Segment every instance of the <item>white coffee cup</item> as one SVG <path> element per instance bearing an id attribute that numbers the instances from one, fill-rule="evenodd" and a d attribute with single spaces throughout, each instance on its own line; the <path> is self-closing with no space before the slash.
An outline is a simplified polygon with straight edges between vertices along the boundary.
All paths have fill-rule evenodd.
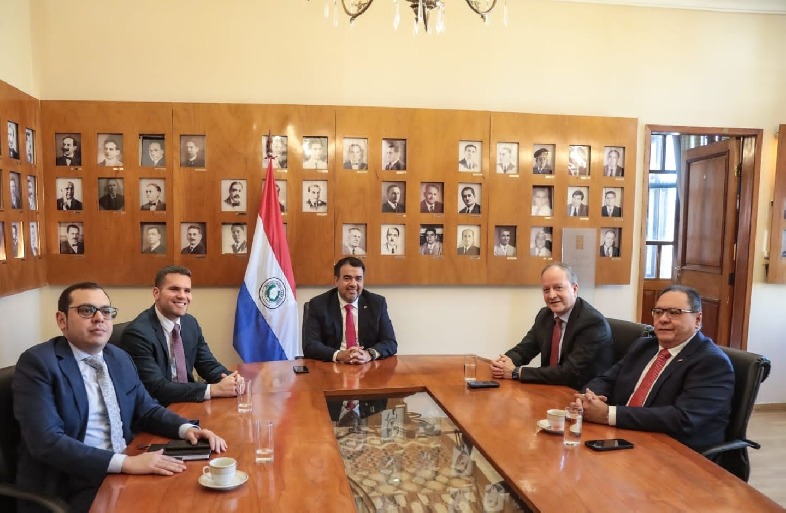
<path id="1" fill-rule="evenodd" d="M 565 416 L 565 411 L 561 409 L 548 409 L 547 412 L 547 420 L 551 429 L 554 430 L 560 431 L 564 430 Z"/>
<path id="2" fill-rule="evenodd" d="M 214 484 L 219 485 L 226 485 L 231 482 L 236 472 L 237 463 L 235 459 L 227 457 L 220 457 L 210 461 L 208 466 L 204 466 L 202 472 L 209 475 Z"/>

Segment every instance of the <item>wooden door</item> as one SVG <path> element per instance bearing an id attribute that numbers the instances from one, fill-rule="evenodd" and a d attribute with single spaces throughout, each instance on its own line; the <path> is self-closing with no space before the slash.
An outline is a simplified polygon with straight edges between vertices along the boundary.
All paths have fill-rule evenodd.
<path id="1" fill-rule="evenodd" d="M 702 297 L 703 321 L 702 331 L 719 345 L 729 346 L 734 292 L 735 246 L 738 218 L 738 173 L 740 162 L 739 140 L 729 139 L 725 141 L 685 151 L 680 187 L 681 221 L 679 228 L 677 266 L 674 273 L 675 281 L 697 289 Z"/>

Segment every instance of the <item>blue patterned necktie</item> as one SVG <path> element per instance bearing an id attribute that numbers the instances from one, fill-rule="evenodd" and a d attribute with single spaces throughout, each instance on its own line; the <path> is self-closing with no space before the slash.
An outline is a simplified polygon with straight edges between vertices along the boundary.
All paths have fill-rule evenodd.
<path id="1" fill-rule="evenodd" d="M 91 356 L 84 359 L 85 363 L 96 370 L 97 379 L 109 420 L 112 448 L 115 453 L 122 453 L 127 446 L 123 436 L 122 422 L 118 403 L 116 393 L 109 375 L 104 360 L 99 356 Z"/>

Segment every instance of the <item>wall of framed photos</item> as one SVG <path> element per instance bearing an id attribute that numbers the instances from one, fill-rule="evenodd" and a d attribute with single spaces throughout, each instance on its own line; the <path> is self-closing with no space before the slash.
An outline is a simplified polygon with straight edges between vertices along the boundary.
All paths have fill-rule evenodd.
<path id="1" fill-rule="evenodd" d="M 234 285 L 242 280 L 266 167 L 262 154 L 268 130 L 273 137 L 277 185 L 298 285 L 329 284 L 325 270 L 344 254 L 358 254 L 374 269 L 377 284 L 536 284 L 544 262 L 561 254 L 562 227 L 596 228 L 599 253 L 596 274 L 598 284 L 629 284 L 635 189 L 635 160 L 636 119 L 439 110 L 321 106 L 44 101 L 41 105 L 45 209 L 50 213 L 46 233 L 51 283 L 64 283 L 85 278 L 115 285 L 145 285 L 158 267 L 173 261 L 191 267 L 203 285 Z"/>

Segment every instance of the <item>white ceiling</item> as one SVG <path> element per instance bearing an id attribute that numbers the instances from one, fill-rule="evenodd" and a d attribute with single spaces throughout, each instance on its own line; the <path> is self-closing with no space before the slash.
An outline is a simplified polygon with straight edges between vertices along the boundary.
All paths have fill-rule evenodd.
<path id="1" fill-rule="evenodd" d="M 610 4 L 668 8 L 747 13 L 786 14 L 786 0 L 555 0 L 564 2 L 583 3 Z"/>

